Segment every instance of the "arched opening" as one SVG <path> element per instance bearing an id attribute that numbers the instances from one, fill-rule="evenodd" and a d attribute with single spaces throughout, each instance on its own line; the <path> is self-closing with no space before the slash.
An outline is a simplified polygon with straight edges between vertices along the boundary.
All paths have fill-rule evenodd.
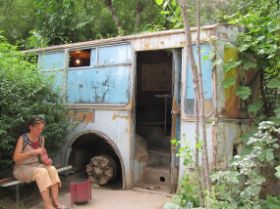
<path id="1" fill-rule="evenodd" d="M 112 186 L 117 188 L 121 188 L 123 184 L 122 179 L 122 167 L 121 162 L 118 155 L 114 149 L 109 143 L 109 141 L 94 133 L 86 133 L 77 138 L 71 145 L 71 152 L 69 158 L 69 164 L 74 165 L 72 166 L 76 168 L 82 173 L 80 174 L 85 176 L 90 177 L 90 173 L 86 171 L 88 170 L 87 165 L 92 165 L 92 160 L 97 158 L 98 159 L 102 156 L 107 156 L 110 160 L 115 166 L 115 172 L 110 180 L 104 184 L 101 183 L 104 186 Z M 100 182 L 95 182 L 99 184 Z"/>

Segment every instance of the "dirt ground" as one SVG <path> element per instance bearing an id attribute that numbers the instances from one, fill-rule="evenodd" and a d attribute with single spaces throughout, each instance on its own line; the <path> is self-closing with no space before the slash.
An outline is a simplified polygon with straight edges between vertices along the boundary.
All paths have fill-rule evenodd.
<path id="1" fill-rule="evenodd" d="M 162 209 L 164 203 L 171 200 L 171 195 L 166 193 L 154 192 L 146 190 L 138 189 L 126 190 L 122 190 L 119 185 L 115 185 L 107 187 L 100 187 L 96 185 L 92 185 L 92 200 L 88 202 L 80 204 L 74 204 L 72 208 L 83 209 Z M 20 191 L 20 202 L 19 209 L 42 209 L 43 205 L 36 185 L 33 183 L 31 184 L 25 184 L 21 186 Z M 0 188 L 0 209 L 16 209 L 15 194 L 15 188 L 9 187 L 11 188 Z M 62 178 L 63 186 L 60 192 L 60 196 L 59 196 L 61 203 L 62 203 L 70 208 L 71 206 L 70 200 L 69 185 L 68 180 Z"/>

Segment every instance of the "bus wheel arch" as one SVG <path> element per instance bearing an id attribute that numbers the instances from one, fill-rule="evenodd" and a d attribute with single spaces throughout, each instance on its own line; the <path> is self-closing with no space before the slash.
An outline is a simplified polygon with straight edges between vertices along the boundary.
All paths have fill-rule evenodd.
<path id="1" fill-rule="evenodd" d="M 75 166 L 80 165 L 86 169 L 86 165 L 88 164 L 92 157 L 100 155 L 108 155 L 113 158 L 116 162 L 118 168 L 117 175 L 117 180 L 121 180 L 123 189 L 125 186 L 125 170 L 123 160 L 119 150 L 117 146 L 110 137 L 100 132 L 96 131 L 84 131 L 72 137 L 71 138 L 66 145 L 65 154 L 65 158 L 64 163 Z"/>

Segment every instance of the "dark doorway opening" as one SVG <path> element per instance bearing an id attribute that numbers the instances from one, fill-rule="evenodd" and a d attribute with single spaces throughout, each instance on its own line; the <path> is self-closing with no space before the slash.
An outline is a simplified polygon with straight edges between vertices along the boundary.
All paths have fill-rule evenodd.
<path id="1" fill-rule="evenodd" d="M 172 51 L 160 50 L 156 51 L 139 52 L 137 55 L 137 86 L 136 109 L 136 134 L 142 136 L 146 141 L 149 149 L 158 148 L 162 148 L 169 151 L 170 145 L 171 126 L 172 92 Z"/>

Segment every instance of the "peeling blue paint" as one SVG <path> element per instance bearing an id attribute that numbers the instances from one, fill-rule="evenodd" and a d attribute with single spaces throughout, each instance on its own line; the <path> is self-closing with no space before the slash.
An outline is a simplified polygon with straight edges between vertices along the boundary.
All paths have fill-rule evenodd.
<path id="1" fill-rule="evenodd" d="M 104 65 L 121 64 L 132 63 L 132 50 L 130 45 L 125 44 L 123 45 L 110 46 L 102 47 L 98 48 L 98 65 Z"/>
<path id="2" fill-rule="evenodd" d="M 91 68 L 79 70 L 72 70 L 68 72 L 67 87 L 67 99 L 68 103 L 87 103 L 118 104 L 127 104 L 129 100 L 128 89 L 130 89 L 131 83 L 130 71 L 128 66 L 114 66 L 116 67 L 98 68 Z"/>
<path id="3" fill-rule="evenodd" d="M 209 59 L 205 59 L 205 57 L 209 56 L 209 55 L 211 51 L 211 46 L 208 44 L 202 44 L 201 47 L 201 68 L 202 74 L 203 86 L 204 98 L 207 100 L 211 100 L 213 96 L 212 75 L 212 65 L 210 60 Z M 193 114 L 194 100 L 195 96 L 192 77 L 192 73 L 190 63 L 188 63 L 186 73 L 186 88 L 185 101 L 186 99 L 185 106 L 185 112 L 188 114 Z M 197 61 L 197 49 L 196 45 L 193 45 L 193 47 L 195 58 L 196 63 Z"/>
<path id="4" fill-rule="evenodd" d="M 65 53 L 63 52 L 56 52 L 52 53 L 40 54 L 39 57 L 38 64 L 40 69 L 43 70 L 51 70 L 62 69 L 64 68 L 65 58 Z"/>

